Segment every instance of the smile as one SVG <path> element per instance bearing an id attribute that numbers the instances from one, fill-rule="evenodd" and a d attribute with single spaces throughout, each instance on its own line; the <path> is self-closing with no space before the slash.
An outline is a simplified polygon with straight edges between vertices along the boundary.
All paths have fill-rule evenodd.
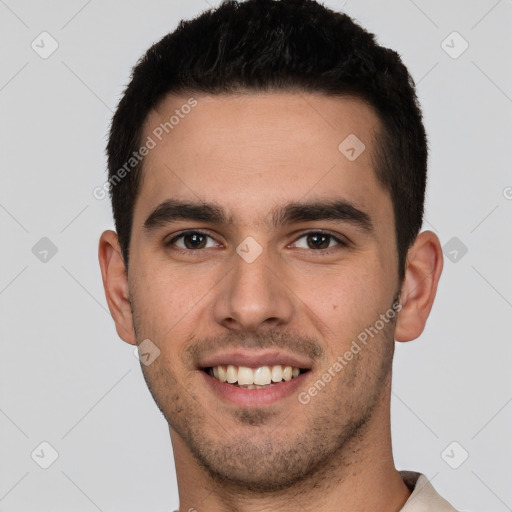
<path id="1" fill-rule="evenodd" d="M 208 374 L 221 382 L 230 384 L 247 389 L 257 389 L 267 387 L 285 381 L 289 381 L 297 377 L 306 370 L 301 370 L 300 368 L 287 365 L 267 365 L 254 368 L 229 364 L 230 365 L 222 365 L 206 368 Z"/>

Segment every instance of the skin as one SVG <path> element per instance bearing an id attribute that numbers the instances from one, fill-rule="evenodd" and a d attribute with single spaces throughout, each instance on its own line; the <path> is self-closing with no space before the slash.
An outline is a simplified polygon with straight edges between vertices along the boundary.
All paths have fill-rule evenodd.
<path id="1" fill-rule="evenodd" d="M 154 362 L 141 368 L 156 402 L 169 423 L 178 480 L 181 512 L 194 508 L 200 512 L 293 510 L 354 512 L 372 510 L 399 511 L 411 495 L 394 466 L 390 432 L 390 389 L 394 341 L 409 341 L 421 335 L 432 306 L 443 265 L 442 252 L 437 236 L 429 231 L 422 232 L 408 251 L 405 280 L 399 281 L 393 210 L 390 195 L 377 181 L 372 160 L 375 133 L 381 128 L 373 110 L 357 98 L 332 98 L 321 94 L 276 93 L 218 96 L 194 95 L 199 104 L 145 157 L 143 178 L 135 206 L 128 273 L 124 265 L 116 233 L 106 230 L 100 238 L 99 257 L 107 301 L 121 339 L 134 345 L 148 338 L 162 351 Z M 226 348 L 264 349 L 270 347 L 308 358 L 311 368 L 299 390 L 304 392 L 328 370 L 365 328 L 373 324 L 390 308 L 398 293 L 402 309 L 392 322 L 387 323 L 306 406 L 297 399 L 298 392 L 267 406 L 238 408 L 217 396 L 205 383 L 198 365 L 202 357 Z M 292 201 L 345 199 L 368 214 L 374 226 L 370 233 L 347 221 L 331 220 L 300 222 L 272 227 L 264 222 L 272 209 Z M 169 198 L 219 203 L 233 219 L 231 223 L 220 225 L 183 219 L 145 232 L 143 223 L 158 204 Z M 169 95 L 146 119 L 143 140 L 190 97 Z M 349 134 L 356 134 L 367 148 L 355 161 L 349 161 L 337 148 Z M 249 235 L 263 248 L 261 254 L 249 264 L 235 250 Z M 199 229 L 213 238 L 200 238 L 200 250 L 183 237 L 170 246 L 164 245 L 185 229 Z M 349 242 L 345 247 L 328 238 L 323 246 L 306 235 L 320 229 Z"/>

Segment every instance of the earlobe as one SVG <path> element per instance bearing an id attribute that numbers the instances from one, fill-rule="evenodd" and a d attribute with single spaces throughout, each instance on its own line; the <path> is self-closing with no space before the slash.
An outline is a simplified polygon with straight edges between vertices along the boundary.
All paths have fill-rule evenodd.
<path id="1" fill-rule="evenodd" d="M 98 256 L 107 303 L 110 311 L 115 323 L 117 332 L 121 339 L 130 344 L 136 345 L 136 339 L 134 330 L 127 275 L 121 250 L 117 235 L 114 231 L 108 230 L 102 233 L 99 241 Z"/>
<path id="2" fill-rule="evenodd" d="M 402 286 L 400 300 L 402 308 L 398 317 L 395 332 L 395 340 L 402 342 L 416 339 L 423 331 L 434 301 L 443 266 L 443 252 L 438 238 L 432 231 L 426 231 L 419 234 L 414 243 L 408 251 L 405 275 Z"/>

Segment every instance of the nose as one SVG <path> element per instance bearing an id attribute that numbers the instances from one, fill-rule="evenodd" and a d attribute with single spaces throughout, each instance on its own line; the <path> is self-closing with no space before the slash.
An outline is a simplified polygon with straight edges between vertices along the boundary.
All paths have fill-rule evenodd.
<path id="1" fill-rule="evenodd" d="M 293 298 L 293 293 L 286 284 L 286 276 L 279 262 L 274 258 L 270 257 L 267 250 L 263 250 L 255 260 L 245 259 L 237 253 L 233 254 L 233 264 L 232 269 L 223 280 L 215 298 L 214 311 L 214 318 L 217 323 L 231 330 L 253 332 L 269 330 L 284 326 L 290 322 L 294 311 Z"/>

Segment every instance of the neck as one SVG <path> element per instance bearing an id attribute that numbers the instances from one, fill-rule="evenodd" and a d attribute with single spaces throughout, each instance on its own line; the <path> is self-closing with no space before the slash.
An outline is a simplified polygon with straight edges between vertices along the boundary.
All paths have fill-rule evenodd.
<path id="1" fill-rule="evenodd" d="M 170 429 L 175 461 L 180 501 L 180 512 L 198 511 L 219 512 L 263 512 L 277 510 L 288 512 L 300 509 L 304 512 L 361 512 L 369 510 L 378 510 L 382 512 L 399 512 L 411 494 L 394 465 L 391 447 L 389 401 L 385 399 L 379 401 L 371 417 L 340 450 L 331 454 L 307 475 L 292 486 L 272 493 L 259 493 L 248 491 L 218 476 L 213 476 L 197 461 L 181 438 L 174 430 Z M 389 396 L 389 386 L 384 386 L 385 392 Z"/>

